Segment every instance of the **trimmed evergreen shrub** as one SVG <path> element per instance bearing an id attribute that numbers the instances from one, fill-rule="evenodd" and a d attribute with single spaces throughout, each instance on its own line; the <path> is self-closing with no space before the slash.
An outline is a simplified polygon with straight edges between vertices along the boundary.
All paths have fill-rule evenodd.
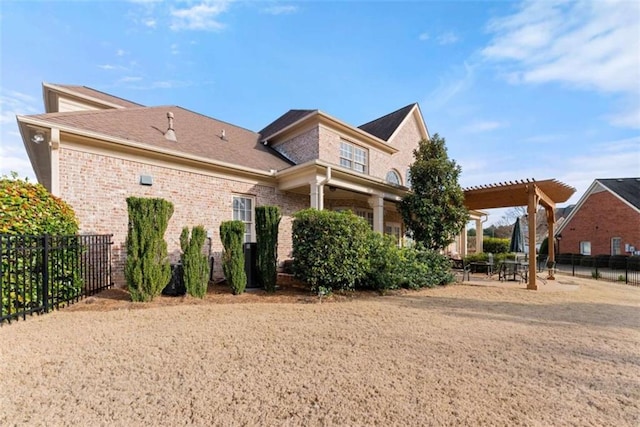
<path id="1" fill-rule="evenodd" d="M 192 296 L 203 299 L 207 292 L 209 269 L 207 256 L 202 251 L 206 236 L 206 231 L 203 226 L 199 225 L 192 228 L 190 239 L 188 226 L 183 228 L 180 238 L 181 250 L 182 248 L 181 260 L 183 272 L 183 278 L 187 293 Z"/>
<path id="2" fill-rule="evenodd" d="M 510 243 L 509 239 L 501 238 L 487 237 L 483 237 L 483 251 L 486 253 L 500 254 L 501 253 L 509 253 L 509 243 Z"/>
<path id="3" fill-rule="evenodd" d="M 395 237 L 374 232 L 370 232 L 368 238 L 370 268 L 360 284 L 360 286 L 371 288 L 379 291 L 383 293 L 389 290 L 396 289 L 400 286 L 404 278 L 404 257 L 402 251 L 397 245 Z"/>
<path id="4" fill-rule="evenodd" d="M 451 271 L 451 265 L 449 259 L 445 256 L 436 251 L 427 249 L 418 244 L 416 247 L 402 249 L 403 259 L 402 263 L 403 279 L 400 286 L 412 289 L 418 289 L 423 287 L 427 287 L 431 288 L 440 285 L 445 285 L 454 281 L 455 277 Z"/>
<path id="5" fill-rule="evenodd" d="M 281 220 L 280 209 L 276 206 L 262 206 L 256 207 L 255 212 L 257 247 L 257 260 L 258 280 L 260 285 L 268 292 L 275 292 L 276 288 L 277 274 L 277 257 L 278 235 L 278 227 Z"/>
<path id="6" fill-rule="evenodd" d="M 129 221 L 128 234 L 126 242 L 127 256 L 125 267 L 125 276 L 128 288 L 133 301 L 150 301 L 161 293 L 162 289 L 168 284 L 171 277 L 171 270 L 168 258 L 167 247 L 164 236 L 166 230 L 174 209 L 172 203 L 160 198 L 148 198 L 128 197 L 127 201 Z"/>
<path id="7" fill-rule="evenodd" d="M 235 295 L 243 293 L 246 287 L 247 281 L 246 273 L 244 268 L 245 259 L 243 249 L 243 238 L 245 231 L 245 227 L 244 222 L 237 220 L 225 221 L 220 224 L 220 233 L 222 242 L 224 249 L 222 256 L 222 260 L 224 276 L 232 291 Z"/>
<path id="8" fill-rule="evenodd" d="M 540 246 L 540 248 L 538 252 L 539 255 L 544 255 L 545 257 L 549 254 L 548 247 L 548 237 L 545 237 L 542 242 Z"/>
<path id="9" fill-rule="evenodd" d="M 370 228 L 366 221 L 350 212 L 319 211 L 314 209 L 306 209 L 295 214 L 293 225 L 293 239 L 294 275 L 311 286 L 312 291 L 331 292 L 335 290 L 349 291 L 354 289 L 356 282 L 361 281 L 369 270 L 370 265 L 367 238 Z"/>

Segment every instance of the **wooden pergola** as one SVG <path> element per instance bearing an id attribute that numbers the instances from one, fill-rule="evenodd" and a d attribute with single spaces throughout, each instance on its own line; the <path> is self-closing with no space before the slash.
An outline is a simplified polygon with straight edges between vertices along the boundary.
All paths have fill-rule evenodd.
<path id="1" fill-rule="evenodd" d="M 529 245 L 529 251 L 530 257 L 527 289 L 537 290 L 536 277 L 536 264 L 535 260 L 536 248 L 536 217 L 538 204 L 542 205 L 545 209 L 548 228 L 549 256 L 549 261 L 555 261 L 554 237 L 555 213 L 556 204 L 566 202 L 576 190 L 570 186 L 553 179 L 538 181 L 528 179 L 514 182 L 508 182 L 477 186 L 464 189 L 465 201 L 465 206 L 471 210 L 527 206 Z M 554 279 L 552 270 L 549 270 L 549 279 Z"/>

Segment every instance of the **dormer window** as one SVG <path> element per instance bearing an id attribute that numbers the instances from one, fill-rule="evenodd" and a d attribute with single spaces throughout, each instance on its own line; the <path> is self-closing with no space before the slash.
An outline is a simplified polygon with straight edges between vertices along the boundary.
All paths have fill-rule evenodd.
<path id="1" fill-rule="evenodd" d="M 345 141 L 341 141 L 340 152 L 340 165 L 361 173 L 367 173 L 368 169 L 368 154 L 367 150 L 354 145 Z"/>
<path id="2" fill-rule="evenodd" d="M 399 186 L 401 185 L 401 180 L 400 176 L 397 171 L 393 170 L 391 170 L 387 173 L 386 178 L 386 180 L 388 184 Z"/>

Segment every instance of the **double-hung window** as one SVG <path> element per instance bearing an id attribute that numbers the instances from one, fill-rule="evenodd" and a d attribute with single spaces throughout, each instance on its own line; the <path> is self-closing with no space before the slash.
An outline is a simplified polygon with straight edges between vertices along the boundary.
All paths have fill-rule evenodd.
<path id="1" fill-rule="evenodd" d="M 340 153 L 340 165 L 358 172 L 367 173 L 368 169 L 368 154 L 367 150 L 341 140 Z"/>
<path id="2" fill-rule="evenodd" d="M 580 244 L 580 254 L 585 255 L 591 255 L 591 242 L 589 241 L 581 241 Z"/>
<path id="3" fill-rule="evenodd" d="M 611 240 L 611 255 L 621 255 L 622 253 L 622 239 L 619 237 L 613 237 Z"/>
<path id="4" fill-rule="evenodd" d="M 254 222 L 254 201 L 252 197 L 237 196 L 233 196 L 233 219 L 242 221 L 245 225 L 244 243 L 255 241 L 253 238 Z"/>

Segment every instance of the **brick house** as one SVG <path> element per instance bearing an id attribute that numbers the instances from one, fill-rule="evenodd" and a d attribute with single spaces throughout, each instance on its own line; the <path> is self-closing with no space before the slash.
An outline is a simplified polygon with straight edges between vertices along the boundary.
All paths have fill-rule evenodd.
<path id="1" fill-rule="evenodd" d="M 67 201 L 76 212 L 82 233 L 110 233 L 114 235 L 113 262 L 114 282 L 124 285 L 123 269 L 128 220 L 126 197 L 162 197 L 175 205 L 165 238 L 172 260 L 179 258 L 179 237 L 182 227 L 201 224 L 208 230 L 210 252 L 215 261 L 215 274 L 221 277 L 219 224 L 224 220 L 239 219 L 246 223 L 245 241 L 255 241 L 254 207 L 264 205 L 278 205 L 282 211 L 278 252 L 280 261 L 289 257 L 292 249 L 291 233 L 292 215 L 299 210 L 310 207 L 336 210 L 349 209 L 368 220 L 374 230 L 394 235 L 400 242 L 404 233 L 401 217 L 395 207 L 410 187 L 408 168 L 413 159 L 413 148 L 429 135 L 418 104 L 412 104 L 358 127 L 349 124 L 318 110 L 290 110 L 258 132 L 252 131 L 175 106 L 148 107 L 86 87 L 43 83 L 45 114 L 17 117 L 21 135 L 38 180 L 52 193 Z"/>
<path id="2" fill-rule="evenodd" d="M 587 255 L 625 255 L 640 254 L 640 178 L 619 178 L 617 179 L 596 179 L 562 222 L 559 226 L 555 234 L 561 253 L 571 253 Z"/>

